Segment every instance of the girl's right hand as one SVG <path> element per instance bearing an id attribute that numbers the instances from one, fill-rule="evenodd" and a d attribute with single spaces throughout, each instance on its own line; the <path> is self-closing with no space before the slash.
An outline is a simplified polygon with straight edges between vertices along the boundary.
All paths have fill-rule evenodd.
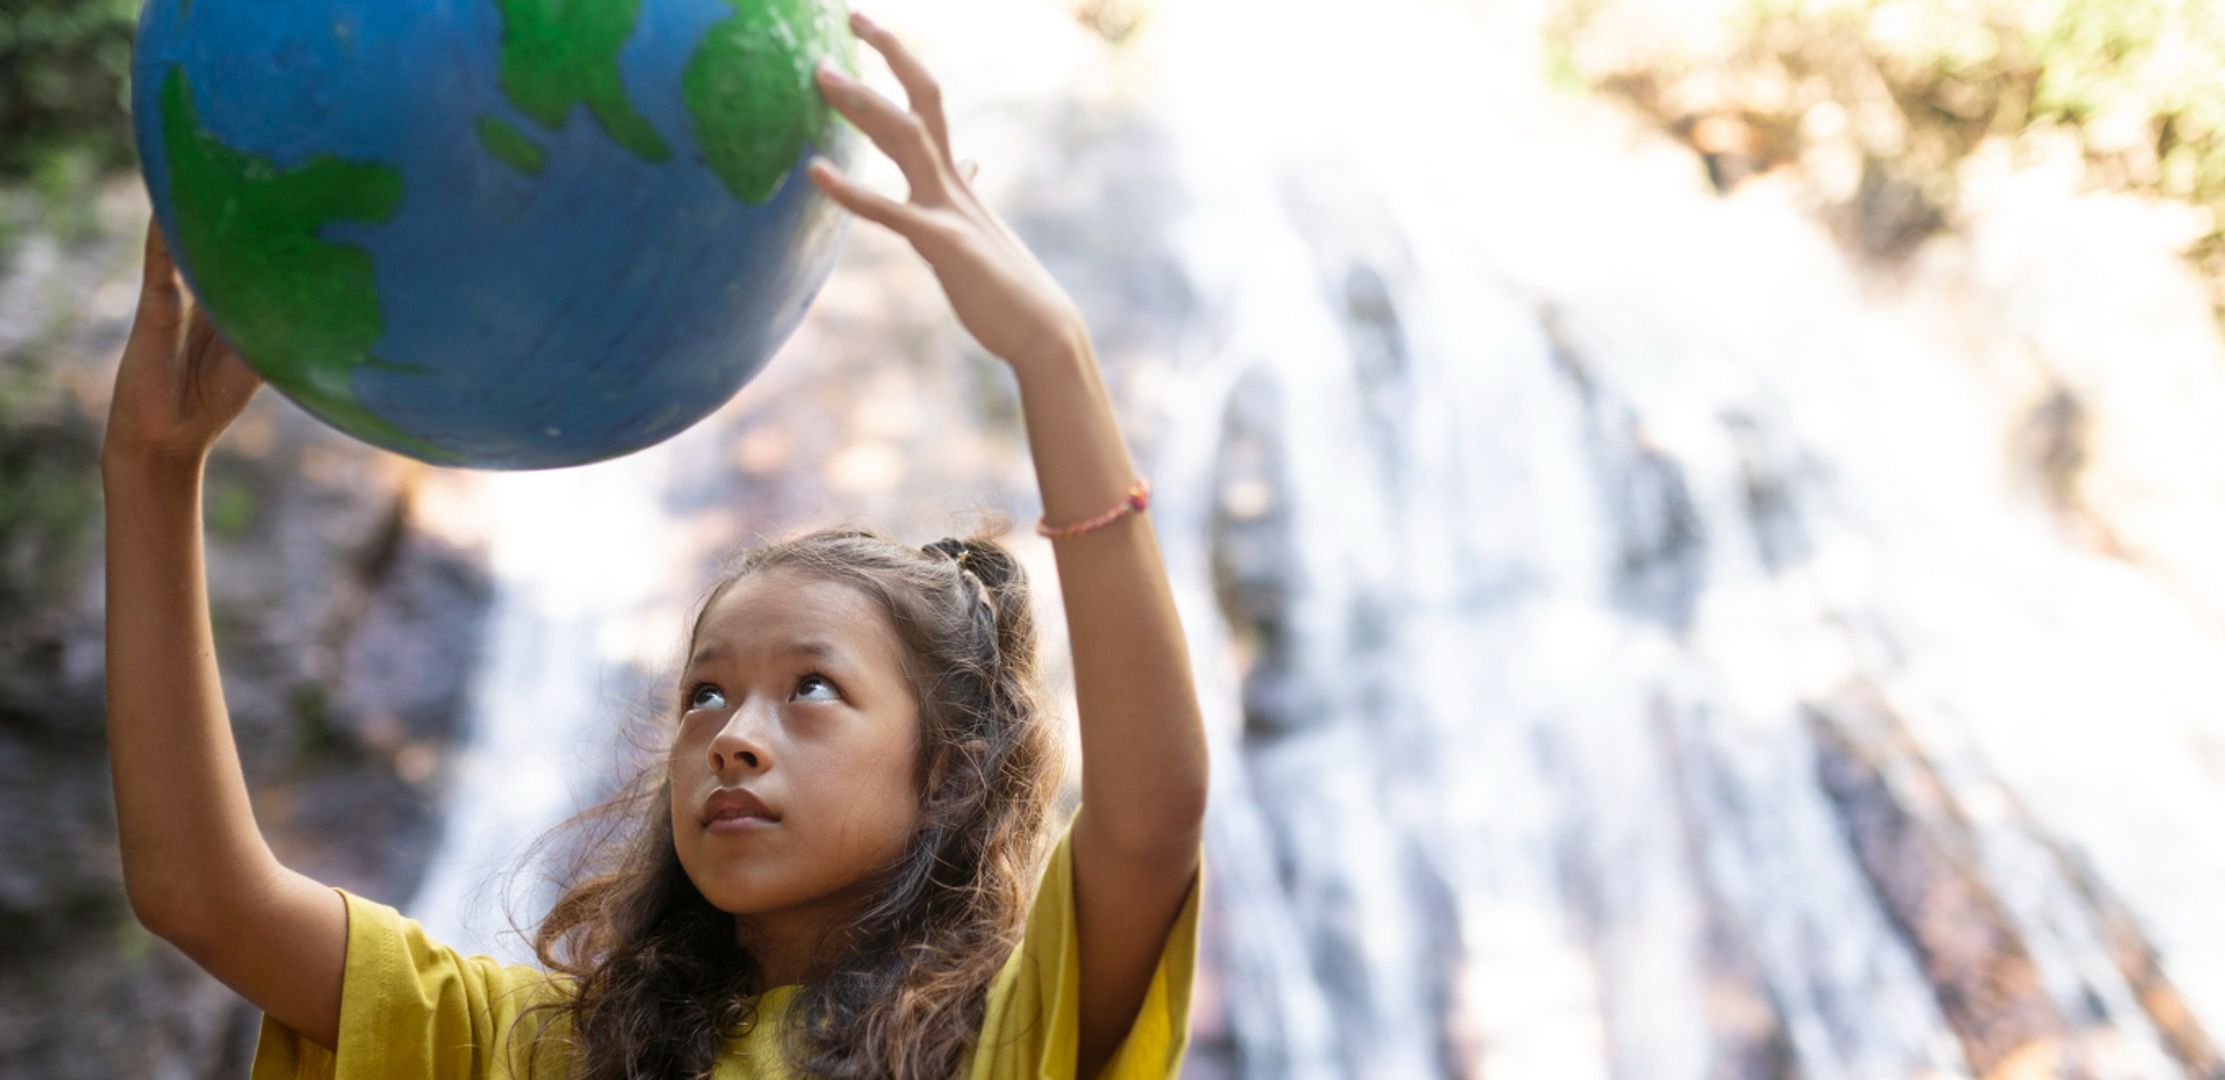
<path id="1" fill-rule="evenodd" d="M 263 381 L 223 342 L 200 305 L 187 294 L 158 226 L 150 218 L 141 296 L 135 320 L 121 359 L 105 437 L 104 455 L 199 461 L 251 400 Z"/>

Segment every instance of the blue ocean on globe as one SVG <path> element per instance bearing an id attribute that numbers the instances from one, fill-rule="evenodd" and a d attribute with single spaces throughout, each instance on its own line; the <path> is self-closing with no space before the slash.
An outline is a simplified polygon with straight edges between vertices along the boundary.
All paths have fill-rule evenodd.
<path id="1" fill-rule="evenodd" d="M 802 167 L 816 153 L 847 165 L 855 135 L 818 98 L 810 68 L 825 54 L 854 69 L 854 48 L 839 3 L 811 0 L 151 0 L 143 10 L 133 66 L 135 129 L 156 216 L 184 275 L 228 342 L 277 389 L 325 421 L 371 443 L 434 463 L 494 469 L 550 468 L 610 459 L 670 438 L 726 403 L 793 331 L 831 270 L 847 216 L 809 183 Z"/>

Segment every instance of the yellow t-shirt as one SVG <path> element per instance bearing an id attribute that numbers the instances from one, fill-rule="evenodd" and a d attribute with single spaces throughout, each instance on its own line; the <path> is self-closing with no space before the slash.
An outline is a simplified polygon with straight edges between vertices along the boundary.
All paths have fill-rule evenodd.
<path id="1" fill-rule="evenodd" d="M 466 957 L 427 936 L 419 924 L 391 907 L 336 888 L 348 906 L 348 937 L 337 1053 L 264 1015 L 250 1080 L 511 1080 L 523 1077 L 528 1052 L 542 1055 L 541 1077 L 559 1080 L 567 1074 L 555 1044 L 519 1046 L 510 1041 L 510 1023 L 522 1009 L 568 988 L 568 978 L 482 956 Z M 1069 825 L 1047 866 L 1020 944 L 992 983 L 981 1037 L 960 1075 L 975 1080 L 1073 1077 L 1078 1043 L 1078 958 Z M 1147 994 L 1130 1029 L 1102 1075 L 1107 1080 L 1156 1080 L 1176 1076 L 1186 1047 L 1200 889 L 1194 884 L 1165 942 Z M 732 1040 L 716 1067 L 715 1080 L 768 1080 L 791 1077 L 782 1060 L 777 1020 L 796 988 L 780 986 L 760 1000 L 758 1027 Z M 536 1029 L 544 1015 L 535 1014 L 516 1029 L 522 1041 Z"/>

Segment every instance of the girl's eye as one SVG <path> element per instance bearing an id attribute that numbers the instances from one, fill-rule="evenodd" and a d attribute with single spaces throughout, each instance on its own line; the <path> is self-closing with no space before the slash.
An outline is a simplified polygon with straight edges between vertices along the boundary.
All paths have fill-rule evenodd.
<path id="1" fill-rule="evenodd" d="M 841 694 L 832 681 L 821 675 L 815 673 L 805 675 L 798 680 L 797 686 L 800 691 L 804 688 L 815 684 L 824 688 L 832 697 L 822 698 L 818 700 L 839 700 Z"/>
<path id="2" fill-rule="evenodd" d="M 815 673 L 801 676 L 796 684 L 799 697 L 809 700 L 840 700 L 840 691 L 832 681 L 824 676 Z M 716 685 L 705 683 L 697 685 L 689 691 L 685 704 L 687 711 L 721 708 L 725 705 L 725 695 Z M 820 696 L 812 697 L 815 688 Z"/>

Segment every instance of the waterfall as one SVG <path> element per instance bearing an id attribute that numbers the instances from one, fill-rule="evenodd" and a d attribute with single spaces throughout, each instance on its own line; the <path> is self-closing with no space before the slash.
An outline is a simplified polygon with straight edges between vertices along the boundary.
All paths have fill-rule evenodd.
<path id="1" fill-rule="evenodd" d="M 2200 834 L 2225 817 L 2225 774 L 2216 768 L 2225 638 L 2157 575 L 2080 546 L 2004 476 L 2001 404 L 1972 361 L 1866 293 L 1821 231 L 1788 204 L 1720 201 L 1581 142 L 1503 74 L 1524 65 L 1442 4 L 1389 4 L 1358 25 L 1225 2 L 1166 16 L 1161 123 L 1188 212 L 1164 238 L 1214 332 L 1185 366 L 1183 424 L 1158 467 L 1215 487 L 1161 526 L 1180 550 L 1189 627 L 1231 623 L 1244 682 L 1219 722 L 1212 842 L 1216 995 L 1198 1071 L 1244 1076 L 2203 1075 L 2219 1068 L 2225 853 Z M 1226 48 L 1272 21 L 1275 46 L 1235 66 Z M 1201 671 L 1228 672 L 1228 640 L 1207 640 Z"/>
<path id="2" fill-rule="evenodd" d="M 708 434 L 692 432 L 649 450 L 602 464 L 540 473 L 482 474 L 466 480 L 486 522 L 495 586 L 487 651 L 471 690 L 473 725 L 455 763 L 445 833 L 408 912 L 423 921 L 430 935 L 466 954 L 487 954 L 511 963 L 533 963 L 529 938 L 512 933 L 512 917 L 528 934 L 553 898 L 537 865 L 511 876 L 533 841 L 573 813 L 604 795 L 623 746 L 623 727 L 650 702 L 648 676 L 669 666 L 682 642 L 688 601 L 702 582 L 668 508 L 675 470 L 701 449 Z"/>
<path id="3" fill-rule="evenodd" d="M 2173 536 L 2171 567 L 2096 548 L 2020 481 L 2018 406 L 1975 352 L 1852 266 L 1802 208 L 1762 186 L 1731 199 L 1707 193 L 1692 162 L 1602 111 L 1540 90 L 1531 11 L 1387 0 L 1358 15 L 1236 0 L 1162 5 L 1130 51 L 1094 50 L 1055 12 L 967 0 L 912 19 L 950 89 L 960 143 L 987 148 L 982 186 L 1083 303 L 1143 461 L 1215 748 L 1205 940 L 1192 1074 L 1204 1077 L 2216 1076 L 2225 1029 L 2225 919 L 2225 619 L 2176 583 L 2223 580 L 2192 538 Z M 495 635 L 446 846 L 413 912 L 466 951 L 498 951 L 478 888 L 488 869 L 576 802 L 615 704 L 608 677 L 661 663 L 698 579 L 663 493 L 708 485 L 736 456 L 704 449 L 724 420 L 631 459 L 568 473 L 488 479 L 499 506 Z M 2136 410 L 2117 425 L 2189 424 L 2216 461 L 2224 364 L 2212 332 L 2181 337 L 2183 418 Z M 2104 272 L 2061 270 L 2047 310 L 1975 311 L 1972 334 L 2032 333 L 2081 310 L 2125 336 Z M 909 372 L 921 339 L 898 316 L 852 302 L 833 341 Z M 776 361 L 781 392 L 838 414 L 844 390 L 791 355 Z M 1989 228 L 2078 219 L 2088 204 L 2066 196 Z M 837 516 L 889 504 L 836 495 L 819 504 Z"/>

